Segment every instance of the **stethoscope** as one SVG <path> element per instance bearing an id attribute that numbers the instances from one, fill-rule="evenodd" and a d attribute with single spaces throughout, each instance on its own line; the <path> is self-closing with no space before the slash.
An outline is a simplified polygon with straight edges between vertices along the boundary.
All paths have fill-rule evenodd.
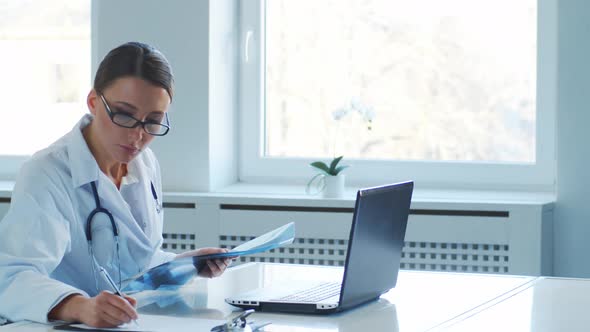
<path id="1" fill-rule="evenodd" d="M 96 206 L 96 208 L 92 210 L 87 218 L 86 227 L 86 235 L 88 246 L 89 254 L 93 262 L 91 265 L 97 291 L 100 291 L 98 284 L 98 280 L 95 266 L 100 266 L 93 253 L 92 240 L 92 223 L 93 219 L 97 214 L 102 213 L 108 217 L 111 225 L 115 242 L 116 250 L 117 262 L 119 281 L 119 288 L 121 288 L 122 277 L 121 276 L 121 271 L 119 247 L 119 231 L 113 216 L 110 211 L 103 207 L 101 205 L 96 185 L 96 181 L 92 181 L 91 185 Z M 156 210 L 159 215 L 162 209 L 162 205 L 158 199 L 158 197 L 152 181 L 150 184 L 153 197 L 156 203 Z"/>

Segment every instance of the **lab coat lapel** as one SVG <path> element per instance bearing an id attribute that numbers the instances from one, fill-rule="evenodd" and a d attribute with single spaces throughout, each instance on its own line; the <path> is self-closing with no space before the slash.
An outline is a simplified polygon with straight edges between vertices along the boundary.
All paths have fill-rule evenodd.
<path id="1" fill-rule="evenodd" d="M 150 185 L 153 174 L 150 174 L 149 169 L 143 162 L 141 156 L 139 156 L 128 164 L 128 173 L 127 177 L 129 179 L 126 183 L 121 185 L 120 192 L 123 198 L 128 204 L 130 208 L 129 210 L 147 238 L 151 239 L 153 231 L 153 215 L 150 202 L 154 199 L 151 194 L 151 189 Z"/>
<path id="2" fill-rule="evenodd" d="M 121 269 L 128 278 L 142 271 L 148 265 L 153 253 L 149 239 L 136 221 L 131 212 L 128 204 L 112 181 L 105 175 L 101 173 L 99 177 L 99 181 L 98 192 L 101 199 L 101 204 L 112 213 L 119 229 L 119 240 L 121 261 L 127 263 L 121 265 Z"/>
<path id="3" fill-rule="evenodd" d="M 90 182 L 97 181 L 97 189 L 102 207 L 110 211 L 114 218 L 119 230 L 119 249 L 122 273 L 128 277 L 135 275 L 146 267 L 149 263 L 153 254 L 153 249 L 151 245 L 150 236 L 146 234 L 131 212 L 130 207 L 112 181 L 104 174 L 100 170 L 83 136 L 82 129 L 88 125 L 93 119 L 92 115 L 86 114 L 70 133 L 67 139 L 69 161 L 74 188 L 87 187 L 90 207 L 82 207 L 91 211 L 95 208 L 95 204 L 90 187 Z M 140 159 L 139 157 L 130 163 L 139 169 L 146 167 L 135 163 Z M 150 224 L 149 220 L 140 220 L 148 225 Z M 136 172 L 141 181 L 143 174 Z"/>
<path id="4" fill-rule="evenodd" d="M 98 180 L 100 172 L 98 165 L 87 144 L 83 136 L 82 130 L 93 120 L 93 116 L 87 113 L 76 125 L 72 131 L 68 133 L 67 142 L 68 160 L 72 176 L 72 184 L 74 188 L 78 188 L 91 182 Z"/>

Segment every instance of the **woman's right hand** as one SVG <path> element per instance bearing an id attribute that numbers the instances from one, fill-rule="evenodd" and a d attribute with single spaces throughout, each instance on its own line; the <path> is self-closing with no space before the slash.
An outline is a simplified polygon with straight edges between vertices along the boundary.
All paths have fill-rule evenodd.
<path id="1" fill-rule="evenodd" d="M 124 298 L 106 291 L 103 291 L 93 298 L 88 298 L 78 294 L 73 296 L 68 297 L 64 300 L 50 312 L 49 318 L 67 321 L 78 321 L 90 326 L 103 328 L 120 326 L 138 318 L 135 308 L 136 304 L 136 299 L 127 296 Z"/>

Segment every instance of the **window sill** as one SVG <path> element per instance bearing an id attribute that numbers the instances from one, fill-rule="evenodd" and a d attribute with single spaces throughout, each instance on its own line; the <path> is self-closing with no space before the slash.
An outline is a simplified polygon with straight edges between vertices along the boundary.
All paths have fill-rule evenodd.
<path id="1" fill-rule="evenodd" d="M 347 187 L 343 198 L 323 198 L 319 195 L 306 195 L 304 185 L 279 185 L 236 183 L 213 192 L 164 192 L 165 201 L 172 202 L 194 202 L 195 200 L 220 199 L 243 201 L 277 201 L 284 202 L 289 201 L 294 204 L 307 204 L 317 206 L 351 206 L 355 199 L 357 188 Z M 414 205 L 426 204 L 430 206 L 439 203 L 444 205 L 453 204 L 484 205 L 538 205 L 550 208 L 556 200 L 555 193 L 543 192 L 499 191 L 457 190 L 433 190 L 415 189 L 412 201 Z M 7 181 L 0 181 L 0 198 L 10 199 L 15 182 Z"/>
<path id="2" fill-rule="evenodd" d="M 9 199 L 13 190 L 14 186 L 14 181 L 0 181 L 0 199 Z"/>
<path id="3" fill-rule="evenodd" d="M 181 202 L 194 201 L 195 199 L 217 201 L 223 200 L 232 203 L 246 202 L 253 204 L 263 203 L 268 204 L 308 205 L 313 206 L 354 206 L 357 188 L 347 187 L 343 198 L 324 198 L 320 195 L 306 195 L 304 185 L 279 185 L 236 183 L 213 192 L 205 193 L 165 192 L 165 201 L 176 201 Z M 541 206 L 545 209 L 551 209 L 556 199 L 555 194 L 546 192 L 496 191 L 458 190 L 433 190 L 415 189 L 412 200 L 412 204 L 415 209 L 423 206 L 447 208 L 451 205 L 461 208 L 490 208 L 511 205 L 529 206 L 533 205 Z"/>

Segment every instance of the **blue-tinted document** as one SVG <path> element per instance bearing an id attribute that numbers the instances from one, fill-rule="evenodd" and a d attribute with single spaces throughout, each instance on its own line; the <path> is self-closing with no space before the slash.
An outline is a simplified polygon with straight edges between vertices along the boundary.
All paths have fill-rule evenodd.
<path id="1" fill-rule="evenodd" d="M 130 293 L 147 290 L 171 290 L 176 289 L 185 284 L 205 268 L 206 261 L 210 259 L 227 258 L 231 258 L 263 252 L 292 243 L 295 237 L 295 224 L 292 222 L 287 224 L 244 243 L 234 248 L 228 252 L 188 257 L 173 260 L 155 267 L 129 281 L 123 289 L 124 292 Z"/>

